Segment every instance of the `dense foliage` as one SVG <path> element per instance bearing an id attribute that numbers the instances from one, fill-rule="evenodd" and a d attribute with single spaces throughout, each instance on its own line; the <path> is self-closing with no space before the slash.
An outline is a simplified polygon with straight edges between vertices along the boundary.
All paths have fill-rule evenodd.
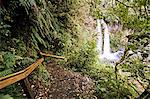
<path id="1" fill-rule="evenodd" d="M 107 2 L 103 1 L 101 3 L 103 7 L 99 6 L 104 10 L 100 10 L 100 11 L 108 22 L 117 22 L 117 24 L 119 24 L 123 25 L 123 29 L 126 30 L 128 30 L 128 34 L 127 39 L 128 37 L 128 42 L 126 46 L 126 50 L 124 56 L 120 62 L 116 64 L 116 74 L 118 70 L 118 74 L 115 75 L 120 75 L 119 73 L 119 69 L 120 70 L 124 71 L 130 74 L 124 78 L 122 79 L 133 79 L 139 81 L 144 88 L 145 90 L 143 94 L 139 93 L 137 94 L 141 94 L 140 98 L 143 98 L 144 95 L 148 97 L 147 95 L 149 95 L 149 83 L 150 81 L 149 76 L 150 72 L 149 65 L 150 58 L 149 53 L 149 42 L 150 42 L 149 38 L 150 34 L 149 36 L 150 30 L 149 32 L 150 25 L 149 27 L 150 21 L 149 22 L 150 16 L 149 18 L 150 14 L 149 12 L 150 8 L 149 9 L 150 1 L 148 0 L 117 0 L 111 1 L 111 0 Z"/>
<path id="2" fill-rule="evenodd" d="M 93 58 L 94 52 L 93 54 L 92 48 L 94 48 L 95 42 L 93 38 L 92 39 L 93 34 L 86 30 L 85 29 L 85 17 L 89 15 L 89 10 L 84 7 L 90 8 L 87 1 L 83 2 L 77 0 L 67 1 L 69 0 L 60 1 L 34 0 L 18 0 L 14 1 L 12 0 L 8 0 L 4 1 L 2 0 L 0 17 L 1 25 L 0 43 L 1 61 L 1 77 L 15 72 L 23 69 L 28 66 L 32 62 L 39 57 L 37 53 L 39 51 L 49 52 L 50 51 L 58 55 L 65 56 L 67 60 L 66 64 L 65 62 L 61 63 L 66 65 L 68 67 L 74 68 L 80 71 L 85 64 L 92 65 L 93 63 Z M 48 75 L 45 74 L 45 68 L 40 67 L 35 76 L 37 76 L 42 79 L 45 84 Z M 4 94 L 9 94 L 15 97 L 16 96 L 7 91 L 11 88 L 6 88 L 1 91 Z M 93 42 L 88 42 L 91 40 Z"/>
<path id="3" fill-rule="evenodd" d="M 149 40 L 150 33 L 149 28 L 150 22 L 149 18 L 150 14 L 149 12 L 150 8 L 149 9 L 150 4 L 149 0 L 107 0 L 109 1 L 101 0 L 14 0 L 1 0 L 0 5 L 0 73 L 0 77 L 2 77 L 15 72 L 23 69 L 33 62 L 35 60 L 41 56 L 38 56 L 38 51 L 50 52 L 59 55 L 66 57 L 66 61 L 58 62 L 65 67 L 82 73 L 87 75 L 92 78 L 95 83 L 95 90 L 94 95 L 98 98 L 129 98 L 144 97 L 148 95 L 150 90 L 149 84 L 150 80 L 149 65 L 149 47 L 150 49 Z M 111 34 L 111 48 L 115 51 L 121 48 L 125 48 L 125 53 L 120 62 L 115 65 L 115 68 L 109 64 L 101 63 L 98 59 L 96 48 L 96 42 L 95 23 L 94 18 L 102 18 L 111 26 L 116 24 L 122 27 L 121 30 Z M 14 97 L 18 97 L 22 93 L 20 86 L 16 85 L 12 85 L 0 91 L 0 97 L 10 97 L 10 95 Z M 38 77 L 43 83 L 48 84 L 47 80 L 49 76 L 44 65 L 41 65 L 35 73 L 33 74 L 35 79 Z M 130 80 L 137 80 L 141 82 L 144 87 L 144 91 L 140 92 L 138 88 L 131 83 L 130 84 Z M 123 74 L 119 74 L 121 70 Z M 11 89 L 14 88 L 15 90 Z"/>

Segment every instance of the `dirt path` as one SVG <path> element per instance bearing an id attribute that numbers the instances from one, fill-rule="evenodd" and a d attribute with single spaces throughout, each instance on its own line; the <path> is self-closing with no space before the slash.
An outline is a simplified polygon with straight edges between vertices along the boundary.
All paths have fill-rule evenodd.
<path id="1" fill-rule="evenodd" d="M 69 70 L 65 70 L 65 69 L 55 64 L 48 64 L 47 67 L 47 69 L 50 75 L 50 83 L 48 87 L 43 86 L 40 81 L 33 82 L 33 85 L 31 86 L 35 92 L 36 96 L 35 95 L 36 99 L 68 99 L 74 99 L 78 97 L 82 97 L 86 98 L 91 97 L 91 98 L 93 97 L 92 94 L 94 91 L 94 84 L 90 78 L 86 76 L 84 76 L 79 73 L 74 72 Z"/>

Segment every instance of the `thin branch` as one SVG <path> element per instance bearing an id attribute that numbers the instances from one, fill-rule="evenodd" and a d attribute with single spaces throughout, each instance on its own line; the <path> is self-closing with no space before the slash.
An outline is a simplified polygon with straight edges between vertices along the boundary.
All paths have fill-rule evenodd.
<path id="1" fill-rule="evenodd" d="M 135 89 L 136 88 L 131 85 L 132 84 L 134 83 L 128 84 L 130 83 L 126 83 L 130 86 L 131 86 L 131 88 L 139 95 L 141 94 Z"/>
<path id="2" fill-rule="evenodd" d="M 118 0 L 115 0 L 118 2 L 123 5 L 127 7 L 134 8 L 130 6 L 129 6 Z"/>

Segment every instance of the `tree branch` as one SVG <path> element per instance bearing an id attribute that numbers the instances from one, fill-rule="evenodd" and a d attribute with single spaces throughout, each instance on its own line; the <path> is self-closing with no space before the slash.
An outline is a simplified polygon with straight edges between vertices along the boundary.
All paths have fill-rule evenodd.
<path id="1" fill-rule="evenodd" d="M 123 5 L 127 7 L 134 8 L 132 7 L 127 5 L 118 0 L 115 0 L 118 2 Z"/>

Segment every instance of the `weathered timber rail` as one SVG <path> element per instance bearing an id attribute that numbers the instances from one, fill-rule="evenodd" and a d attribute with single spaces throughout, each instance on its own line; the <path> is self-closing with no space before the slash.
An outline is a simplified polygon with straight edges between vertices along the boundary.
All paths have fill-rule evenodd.
<path id="1" fill-rule="evenodd" d="M 38 67 L 38 65 L 40 65 L 44 60 L 44 58 L 41 58 L 39 59 L 34 63 L 29 66 L 23 70 L 20 71 L 9 75 L 4 77 L 1 77 L 0 80 L 0 89 L 1 89 L 10 85 L 23 79 L 27 78 L 30 73 L 31 75 L 32 71 L 36 70 L 34 69 Z M 47 57 L 52 57 L 56 58 L 65 59 L 65 57 L 53 55 L 51 54 L 47 54 L 40 52 L 41 55 Z"/>

